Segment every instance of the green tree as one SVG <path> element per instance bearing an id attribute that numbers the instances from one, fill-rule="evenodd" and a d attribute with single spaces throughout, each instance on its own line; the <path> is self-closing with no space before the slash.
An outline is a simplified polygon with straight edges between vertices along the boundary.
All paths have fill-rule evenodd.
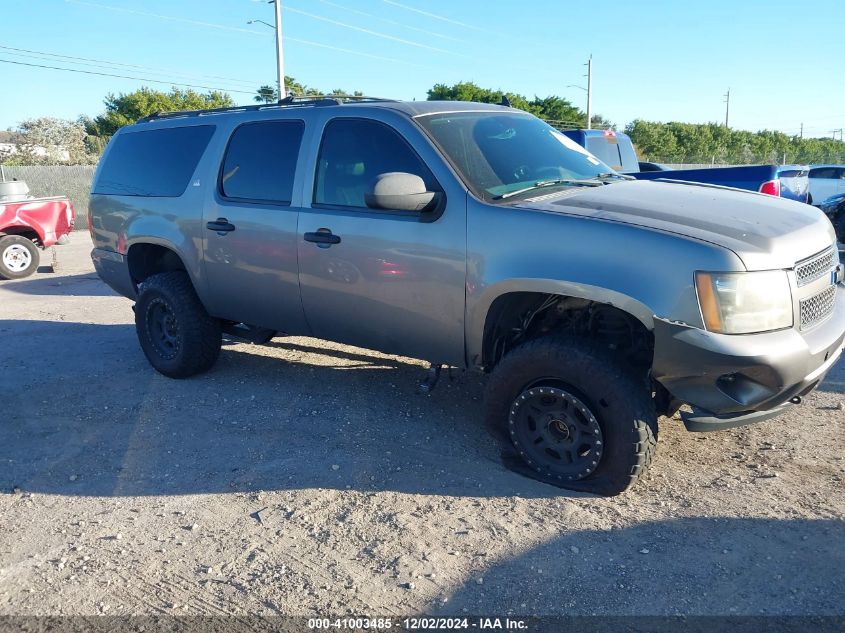
<path id="1" fill-rule="evenodd" d="M 359 91 L 350 92 L 342 89 L 335 89 L 331 91 L 325 91 L 305 85 L 295 80 L 293 77 L 285 76 L 285 89 L 288 96 L 316 96 L 321 95 L 344 96 L 348 95 L 355 96 L 361 96 L 364 94 Z M 278 100 L 278 91 L 274 86 L 268 85 L 262 85 L 256 92 L 254 99 L 257 102 L 272 103 Z"/>
<path id="2" fill-rule="evenodd" d="M 278 90 L 272 86 L 268 85 L 263 85 L 256 91 L 256 95 L 254 97 L 254 101 L 261 103 L 271 103 L 277 100 Z"/>
<path id="3" fill-rule="evenodd" d="M 631 137 L 641 159 L 672 163 L 718 163 L 722 164 L 789 163 L 807 164 L 828 162 L 837 163 L 845 162 L 845 143 L 838 140 L 789 136 L 779 131 L 763 130 L 756 132 L 730 129 L 719 123 L 697 124 L 673 122 L 663 123 L 640 120 L 634 120 L 624 129 Z"/>
<path id="4" fill-rule="evenodd" d="M 564 128 L 586 127 L 586 113 L 572 104 L 568 99 L 552 95 L 542 98 L 535 96 L 530 101 L 525 95 L 480 87 L 472 82 L 459 82 L 450 86 L 445 84 L 436 84 L 427 91 L 427 100 L 447 100 L 469 101 L 499 104 L 505 96 L 512 107 L 523 110 L 550 122 L 554 126 Z M 594 115 L 592 119 L 595 127 L 612 127 L 612 123 L 599 115 Z"/>
<path id="5" fill-rule="evenodd" d="M 211 91 L 207 93 L 200 93 L 190 89 L 172 88 L 170 92 L 163 92 L 144 87 L 133 92 L 118 95 L 110 94 L 105 97 L 105 112 L 92 119 L 83 117 L 82 121 L 88 134 L 93 137 L 107 140 L 121 127 L 134 123 L 141 118 L 158 112 L 188 110 L 199 110 L 233 106 L 234 102 L 228 94 L 217 91 Z"/>

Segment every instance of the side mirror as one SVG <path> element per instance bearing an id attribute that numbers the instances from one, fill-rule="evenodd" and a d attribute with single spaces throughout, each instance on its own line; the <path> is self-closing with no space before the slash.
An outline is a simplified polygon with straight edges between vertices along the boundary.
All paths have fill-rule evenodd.
<path id="1" fill-rule="evenodd" d="M 364 196 L 367 207 L 377 209 L 412 211 L 424 211 L 434 206 L 440 195 L 436 192 L 427 191 L 423 180 L 418 175 L 402 172 L 390 172 L 378 175 L 372 185 L 370 190 Z"/>

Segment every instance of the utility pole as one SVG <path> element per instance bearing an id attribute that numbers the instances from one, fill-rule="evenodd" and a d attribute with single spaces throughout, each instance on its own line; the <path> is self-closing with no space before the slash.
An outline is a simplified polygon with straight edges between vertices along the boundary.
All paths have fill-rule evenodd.
<path id="1" fill-rule="evenodd" d="M 726 109 L 725 120 L 725 124 L 726 128 L 729 127 L 729 113 L 730 93 L 730 89 L 729 87 L 724 96 L 725 98 Z"/>
<path id="2" fill-rule="evenodd" d="M 843 136 L 843 128 L 841 128 L 837 129 L 831 130 L 832 138 L 832 140 L 836 140 L 836 136 L 837 132 L 838 132 L 840 136 L 840 140 L 842 140 Z"/>
<path id="3" fill-rule="evenodd" d="M 803 121 L 800 125 L 800 139 L 803 139 L 803 128 L 804 126 Z"/>
<path id="4" fill-rule="evenodd" d="M 286 98 L 286 93 L 284 75 L 283 48 L 282 39 L 282 27 L 281 0 L 269 0 L 274 4 L 275 12 L 275 28 L 276 42 L 277 64 L 277 75 L 279 100 Z"/>
<path id="5" fill-rule="evenodd" d="M 591 129 L 592 109 L 592 55 L 588 58 L 587 67 L 587 126 L 586 124 L 587 129 Z"/>

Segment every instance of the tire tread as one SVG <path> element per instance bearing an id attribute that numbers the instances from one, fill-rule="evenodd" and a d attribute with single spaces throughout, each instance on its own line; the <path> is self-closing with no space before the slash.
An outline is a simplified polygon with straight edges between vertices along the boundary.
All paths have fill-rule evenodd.
<path id="1" fill-rule="evenodd" d="M 591 341 L 571 336 L 552 335 L 531 340 L 510 351 L 493 370 L 487 384 L 485 396 L 485 417 L 489 426 L 498 435 L 510 441 L 505 431 L 510 405 L 510 395 L 526 386 L 513 384 L 520 373 L 529 373 L 532 365 L 546 364 L 575 370 L 586 384 L 612 384 L 614 397 L 625 404 L 628 421 L 632 424 L 626 463 L 601 466 L 602 474 L 596 473 L 568 487 L 609 495 L 619 494 L 634 485 L 649 469 L 657 449 L 658 428 L 654 404 L 651 395 L 642 379 L 635 376 L 632 370 L 615 358 L 605 349 Z M 601 420 L 601 406 L 594 402 L 595 412 Z"/>
<path id="2" fill-rule="evenodd" d="M 190 279 L 186 273 L 181 271 L 172 271 L 153 275 L 142 282 L 138 289 L 138 303 L 141 303 L 143 295 L 148 292 L 157 292 L 170 301 L 179 321 L 191 325 L 185 328 L 184 353 L 178 366 L 171 368 L 162 367 L 150 355 L 141 337 L 148 335 L 142 321 L 144 317 L 141 310 L 136 310 L 136 328 L 145 353 L 155 369 L 161 373 L 173 378 L 186 378 L 206 371 L 214 365 L 220 354 L 222 339 L 220 322 L 208 314 L 196 293 Z"/>

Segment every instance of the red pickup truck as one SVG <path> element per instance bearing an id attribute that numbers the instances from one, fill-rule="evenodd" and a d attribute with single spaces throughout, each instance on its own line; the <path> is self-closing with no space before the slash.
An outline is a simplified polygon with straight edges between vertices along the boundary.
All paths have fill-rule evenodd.
<path id="1" fill-rule="evenodd" d="M 67 243 L 69 233 L 74 229 L 75 215 L 71 202 L 65 197 L 55 197 L 35 198 L 29 195 L 29 190 L 26 184 L 20 181 L 0 182 L 0 279 L 18 279 L 28 276 L 37 270 L 40 259 L 39 249 L 45 249 L 57 244 Z"/>

